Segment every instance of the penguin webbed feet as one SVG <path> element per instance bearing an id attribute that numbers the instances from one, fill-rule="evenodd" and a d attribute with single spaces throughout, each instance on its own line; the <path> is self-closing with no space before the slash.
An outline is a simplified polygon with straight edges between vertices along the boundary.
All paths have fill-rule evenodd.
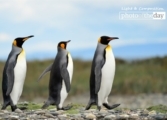
<path id="1" fill-rule="evenodd" d="M 70 109 L 74 106 L 70 105 L 65 106 L 67 107 L 63 107 L 61 108 L 57 107 L 57 110 L 65 110 L 65 111 Z"/>
<path id="2" fill-rule="evenodd" d="M 42 107 L 41 109 L 46 109 L 50 104 L 50 102 L 48 101 L 46 102 L 45 103 Z"/>
<path id="3" fill-rule="evenodd" d="M 21 107 L 17 107 L 21 110 L 24 110 L 29 109 L 27 107 L 23 106 Z"/>
<path id="4" fill-rule="evenodd" d="M 115 108 L 119 106 L 121 105 L 119 104 L 115 104 L 110 106 L 109 104 L 105 103 L 103 103 L 103 106 L 110 110 Z"/>
<path id="5" fill-rule="evenodd" d="M 18 108 L 16 107 L 18 106 L 14 105 L 12 107 L 11 105 L 11 110 L 14 111 Z"/>

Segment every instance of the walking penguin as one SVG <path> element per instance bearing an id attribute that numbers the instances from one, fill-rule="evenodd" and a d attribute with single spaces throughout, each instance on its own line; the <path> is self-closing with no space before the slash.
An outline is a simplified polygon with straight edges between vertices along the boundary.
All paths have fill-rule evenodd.
<path id="1" fill-rule="evenodd" d="M 31 36 L 33 35 L 26 37 L 21 37 L 17 38 L 13 41 L 12 48 L 12 49 L 9 55 L 5 64 L 5 66 L 3 72 L 2 84 L 3 100 L 3 104 L 1 109 L 4 110 L 9 104 L 11 107 L 12 111 L 16 111 L 14 110 L 17 109 L 17 104 L 20 97 L 22 93 L 24 83 L 26 75 L 26 68 L 27 70 L 26 63 L 26 57 L 24 49 L 22 47 L 23 43 L 30 38 L 34 36 Z"/>
<path id="2" fill-rule="evenodd" d="M 70 54 L 66 49 L 67 44 L 71 41 L 70 40 L 68 41 L 63 41 L 59 43 L 57 47 L 57 51 L 58 51 L 54 61 L 50 66 L 46 68 L 40 76 L 38 80 L 40 80 L 49 70 L 50 72 L 49 90 L 49 95 L 48 99 L 42 107 L 42 109 L 44 109 L 48 107 L 50 105 L 56 105 L 58 111 L 59 110 L 67 110 L 71 108 L 73 106 L 69 106 L 63 107 L 63 104 L 70 90 L 70 85 L 72 80 L 73 68 L 73 61 Z"/>
<path id="3" fill-rule="evenodd" d="M 114 37 L 102 36 L 98 39 L 98 44 L 95 52 L 92 64 L 90 78 L 90 99 L 88 105 L 86 106 L 86 110 L 90 109 L 91 105 L 95 104 L 96 105 L 97 105 L 98 110 L 100 110 L 102 105 L 106 107 L 108 109 L 112 109 L 119 106 L 121 104 L 115 104 L 111 106 L 108 103 L 108 97 L 112 88 L 115 72 L 115 60 L 111 47 L 108 43 L 112 40 L 116 39 L 120 39 L 118 37 Z"/>

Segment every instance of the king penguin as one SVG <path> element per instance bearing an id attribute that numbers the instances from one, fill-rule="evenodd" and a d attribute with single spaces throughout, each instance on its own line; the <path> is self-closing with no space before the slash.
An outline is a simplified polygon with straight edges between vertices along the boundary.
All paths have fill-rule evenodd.
<path id="1" fill-rule="evenodd" d="M 56 105 L 58 111 L 59 110 L 67 110 L 71 108 L 73 106 L 69 106 L 63 107 L 63 104 L 70 90 L 71 80 L 72 82 L 73 66 L 73 62 L 72 58 L 70 54 L 66 49 L 67 43 L 71 42 L 70 41 L 70 40 L 68 41 L 63 41 L 59 43 L 57 47 L 57 51 L 58 51 L 54 61 L 50 66 L 46 68 L 40 76 L 38 80 L 39 81 L 46 73 L 50 71 L 49 91 L 49 95 L 48 99 L 42 107 L 42 109 L 44 109 L 48 107 L 50 105 Z"/>
<path id="2" fill-rule="evenodd" d="M 111 47 L 108 43 L 112 40 L 116 39 L 120 39 L 117 37 L 115 37 L 101 36 L 98 40 L 97 48 L 96 49 L 92 63 L 90 78 L 90 99 L 88 105 L 86 106 L 86 110 L 90 109 L 91 105 L 95 104 L 95 106 L 96 104 L 99 111 L 100 111 L 102 105 L 106 107 L 108 109 L 112 109 L 119 106 L 121 104 L 115 104 L 111 106 L 108 103 L 108 97 L 112 88 L 113 80 L 114 80 L 115 68 L 115 60 Z"/>
<path id="3" fill-rule="evenodd" d="M 20 97 L 22 93 L 24 83 L 26 75 L 26 58 L 24 49 L 22 47 L 23 43 L 28 39 L 34 36 L 31 35 L 31 36 L 23 37 L 16 38 L 13 42 L 12 47 L 12 49 L 9 55 L 5 64 L 4 70 L 3 71 L 2 86 L 3 98 L 4 102 L 2 108 L 2 110 L 7 108 L 6 107 L 9 105 L 11 106 L 12 111 L 16 111 L 14 110 L 17 109 L 17 104 Z"/>

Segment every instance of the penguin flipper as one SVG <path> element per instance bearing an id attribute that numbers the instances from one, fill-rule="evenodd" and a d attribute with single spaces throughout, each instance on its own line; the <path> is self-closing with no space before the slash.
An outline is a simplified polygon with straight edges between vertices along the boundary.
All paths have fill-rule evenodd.
<path id="1" fill-rule="evenodd" d="M 70 78 L 66 65 L 67 64 L 63 64 L 61 68 L 61 75 L 65 83 L 67 94 L 70 90 Z"/>
<path id="2" fill-rule="evenodd" d="M 95 67 L 95 93 L 96 95 L 99 91 L 101 84 L 101 75 L 102 77 L 101 66 L 102 66 L 101 62 L 98 62 Z"/>
<path id="3" fill-rule="evenodd" d="M 52 64 L 48 66 L 42 73 L 39 77 L 37 81 L 40 81 L 43 76 L 48 72 L 51 71 L 52 67 L 53 64 Z"/>
<path id="4" fill-rule="evenodd" d="M 7 81 L 7 84 L 8 85 L 6 95 L 8 96 L 11 92 L 13 87 L 14 81 L 14 68 L 16 64 L 17 54 L 13 55 L 9 55 L 8 65 L 6 69 L 7 79 L 8 83 Z"/>

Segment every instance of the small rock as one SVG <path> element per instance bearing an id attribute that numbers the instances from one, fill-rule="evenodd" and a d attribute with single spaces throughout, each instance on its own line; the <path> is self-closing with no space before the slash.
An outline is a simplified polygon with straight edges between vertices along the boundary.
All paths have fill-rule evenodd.
<path id="1" fill-rule="evenodd" d="M 9 117 L 10 120 L 18 120 L 19 118 L 19 116 L 11 115 Z"/>
<path id="2" fill-rule="evenodd" d="M 23 113 L 23 111 L 21 111 L 21 110 L 17 108 L 14 112 L 17 113 Z"/>
<path id="3" fill-rule="evenodd" d="M 88 110 L 83 111 L 86 113 L 95 112 L 96 112 L 96 109 L 90 109 Z"/>
<path id="4" fill-rule="evenodd" d="M 156 111 L 154 110 L 153 110 L 149 112 L 149 115 L 156 115 Z"/>
<path id="5" fill-rule="evenodd" d="M 164 120 L 165 119 L 165 115 L 161 114 L 158 114 L 153 117 L 157 120 Z"/>
<path id="6" fill-rule="evenodd" d="M 5 113 L 1 113 L 0 111 L 0 116 L 3 116 L 4 114 Z"/>
<path id="7" fill-rule="evenodd" d="M 90 113 L 89 112 L 86 116 L 87 119 L 91 119 L 92 120 L 96 119 L 96 116 L 94 114 Z"/>
<path id="8" fill-rule="evenodd" d="M 112 110 L 108 110 L 108 112 L 114 114 L 115 112 L 113 109 Z"/>
<path id="9" fill-rule="evenodd" d="M 102 109 L 99 113 L 103 114 L 107 114 L 109 112 L 106 110 Z"/>
<path id="10" fill-rule="evenodd" d="M 67 119 L 67 115 L 65 114 L 61 115 L 58 115 L 58 118 L 61 120 L 66 120 Z"/>
<path id="11" fill-rule="evenodd" d="M 112 120 L 116 118 L 116 116 L 114 115 L 108 115 L 104 117 L 104 120 Z"/>
<path id="12" fill-rule="evenodd" d="M 53 109 L 48 110 L 51 112 L 54 112 L 58 110 L 55 108 Z"/>
<path id="13" fill-rule="evenodd" d="M 36 114 L 31 114 L 26 116 L 30 118 L 31 119 L 33 119 L 37 118 L 38 115 Z"/>
<path id="14" fill-rule="evenodd" d="M 40 116 L 42 115 L 39 116 L 35 119 L 46 119 L 47 120 L 47 117 L 45 116 Z"/>
<path id="15" fill-rule="evenodd" d="M 47 113 L 46 112 L 45 116 L 50 118 L 54 118 L 56 117 L 51 114 Z"/>
<path id="16" fill-rule="evenodd" d="M 125 114 L 121 114 L 123 115 L 119 115 L 119 119 L 125 119 L 129 118 L 129 115 Z"/>
<path id="17" fill-rule="evenodd" d="M 61 110 L 57 111 L 54 112 L 57 113 L 59 115 L 63 114 L 65 111 Z"/>
<path id="18" fill-rule="evenodd" d="M 34 112 L 36 114 L 45 114 L 47 112 L 45 110 L 42 110 Z"/>
<path id="19" fill-rule="evenodd" d="M 140 116 L 139 115 L 134 113 L 135 114 L 130 114 L 129 118 L 132 119 L 136 119 Z"/>
<path id="20" fill-rule="evenodd" d="M 1 113 L 10 113 L 6 110 L 0 110 Z"/>
<path id="21" fill-rule="evenodd" d="M 50 114 L 52 114 L 54 116 L 58 116 L 59 114 L 55 112 L 50 112 Z"/>

